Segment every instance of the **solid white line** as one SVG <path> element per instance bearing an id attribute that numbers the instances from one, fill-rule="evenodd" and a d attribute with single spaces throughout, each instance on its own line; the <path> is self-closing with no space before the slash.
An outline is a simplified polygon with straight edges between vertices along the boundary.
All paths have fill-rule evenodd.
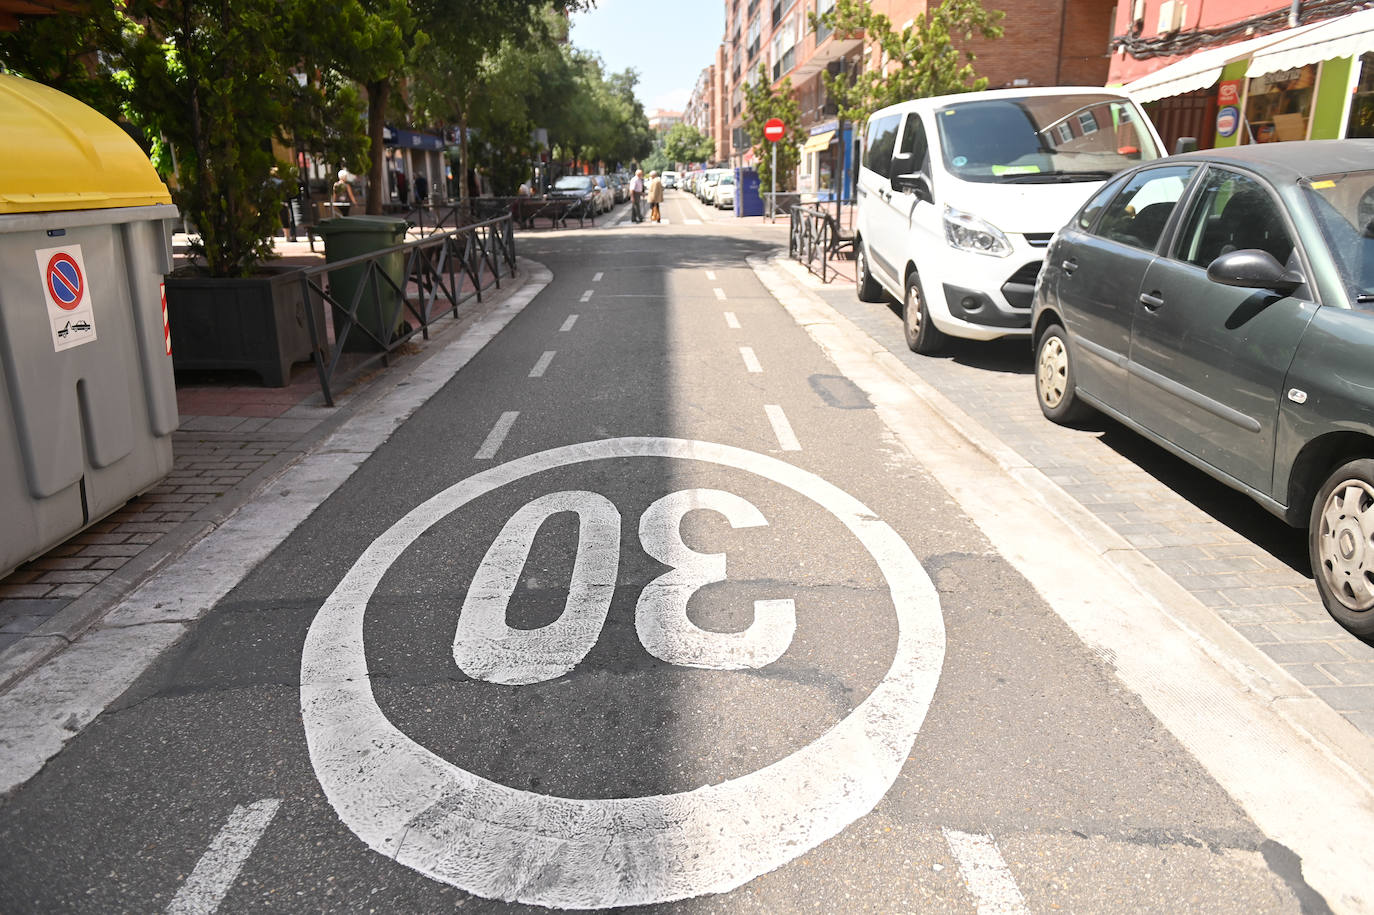
<path id="1" fill-rule="evenodd" d="M 689 225 L 703 225 L 702 220 L 693 218 L 684 218 L 684 224 Z"/>
<path id="2" fill-rule="evenodd" d="M 578 314 L 571 314 L 565 321 L 560 328 L 560 332 L 567 332 L 572 329 L 578 318 Z"/>
<path id="3" fill-rule="evenodd" d="M 586 290 L 581 296 L 580 301 L 584 303 L 589 301 L 592 296 L 593 296 L 594 292 L 593 290 Z"/>
<path id="4" fill-rule="evenodd" d="M 801 451 L 801 446 L 781 406 L 773 404 L 767 404 L 764 408 L 774 432 L 782 450 L 789 451 Z"/>
<path id="5" fill-rule="evenodd" d="M 706 278 L 711 281 L 715 281 L 717 278 L 715 272 L 711 270 L 707 270 L 705 273 Z"/>
<path id="6" fill-rule="evenodd" d="M 528 377 L 533 378 L 543 377 L 547 369 L 555 356 L 556 351 L 545 351 L 530 372 Z"/>
<path id="7" fill-rule="evenodd" d="M 1024 899 L 991 836 L 965 833 L 945 827 L 942 832 L 958 864 L 966 885 L 976 900 L 978 915 L 1020 915 L 1028 912 Z"/>
<path id="8" fill-rule="evenodd" d="M 726 295 L 723 289 L 718 287 L 714 287 L 713 291 L 717 299 L 722 300 L 726 300 Z"/>
<path id="9" fill-rule="evenodd" d="M 600 282 L 604 276 L 603 272 L 598 272 L 593 275 L 592 282 Z"/>
<path id="10" fill-rule="evenodd" d="M 519 414 L 517 410 L 502 413 L 477 453 L 474 459 L 492 459 L 500 448 Z"/>
<path id="11" fill-rule="evenodd" d="M 761 373 L 763 369 L 754 351 L 751 347 L 740 347 L 740 352 L 748 371 L 752 373 Z"/>
<path id="12" fill-rule="evenodd" d="M 732 329 L 740 329 L 741 325 L 735 313 L 733 312 L 725 312 L 724 315 L 728 327 Z"/>
<path id="13" fill-rule="evenodd" d="M 277 799 L 266 799 L 246 807 L 236 806 L 228 821 L 216 836 L 166 910 L 171 915 L 207 915 L 216 911 L 279 808 L 281 801 Z"/>

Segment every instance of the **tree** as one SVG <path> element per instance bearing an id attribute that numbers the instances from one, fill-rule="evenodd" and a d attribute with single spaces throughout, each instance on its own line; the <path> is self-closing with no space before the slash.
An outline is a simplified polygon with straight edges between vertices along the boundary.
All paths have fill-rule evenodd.
<path id="1" fill-rule="evenodd" d="M 987 78 L 977 77 L 973 66 L 975 54 L 957 49 L 954 40 L 967 41 L 978 35 L 992 39 L 1001 37 L 1003 12 L 985 9 L 979 0 L 944 0 L 937 7 L 918 14 L 910 26 L 897 33 L 886 15 L 874 12 L 865 0 L 838 0 L 832 8 L 820 16 L 810 14 L 811 29 L 824 25 L 840 35 L 863 34 L 866 43 L 874 45 L 884 65 L 857 74 L 824 72 L 823 79 L 828 96 L 837 103 L 840 117 L 862 123 L 872 111 L 903 100 L 986 89 Z"/>
<path id="2" fill-rule="evenodd" d="M 703 134 L 694 126 L 683 123 L 677 123 L 666 134 L 663 146 L 666 157 L 674 163 L 705 162 L 715 155 L 715 144 L 711 138 Z"/>
<path id="3" fill-rule="evenodd" d="M 745 99 L 744 128 L 750 140 L 754 155 L 762 162 L 768 162 L 776 147 L 777 184 L 782 187 L 795 186 L 795 172 L 799 158 L 799 148 L 795 141 L 787 140 L 798 136 L 800 125 L 800 106 L 792 93 L 791 78 L 786 76 L 775 90 L 769 81 L 766 67 L 760 63 L 756 81 L 745 80 L 744 91 Z M 779 118 L 783 123 L 786 131 L 783 139 L 775 143 L 768 142 L 764 135 L 764 124 L 772 118 Z"/>

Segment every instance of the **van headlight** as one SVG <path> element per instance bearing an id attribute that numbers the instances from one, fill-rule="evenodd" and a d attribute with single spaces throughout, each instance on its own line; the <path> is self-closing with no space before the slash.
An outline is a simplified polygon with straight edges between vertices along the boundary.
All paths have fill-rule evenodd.
<path id="1" fill-rule="evenodd" d="M 949 245 L 959 250 L 999 257 L 1009 256 L 1013 249 L 1008 239 L 999 229 L 982 219 L 971 214 L 956 210 L 946 204 L 943 216 L 945 235 Z"/>

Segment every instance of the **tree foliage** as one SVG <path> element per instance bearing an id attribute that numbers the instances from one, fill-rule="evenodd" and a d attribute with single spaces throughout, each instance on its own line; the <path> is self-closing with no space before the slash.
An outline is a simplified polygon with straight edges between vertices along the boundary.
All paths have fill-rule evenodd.
<path id="1" fill-rule="evenodd" d="M 760 161 L 760 169 L 767 167 L 771 176 L 772 158 L 776 149 L 777 184 L 781 187 L 790 187 L 795 185 L 795 174 L 800 154 L 796 140 L 800 130 L 800 106 L 793 94 L 790 77 L 785 77 L 775 90 L 769 81 L 765 65 L 759 64 L 758 78 L 751 86 L 747 80 L 744 87 L 745 105 L 744 126 L 754 154 Z M 772 118 L 779 118 L 785 126 L 784 138 L 776 143 L 769 143 L 764 136 L 764 124 Z"/>
<path id="2" fill-rule="evenodd" d="M 883 65 L 860 73 L 822 74 L 828 96 L 837 103 L 841 117 L 862 122 L 872 111 L 904 100 L 986 89 L 988 79 L 976 76 L 973 53 L 956 47 L 955 41 L 967 42 L 976 36 L 992 39 L 1001 37 L 1003 12 L 985 9 L 980 0 L 944 0 L 938 6 L 917 14 L 911 25 L 898 32 L 886 16 L 872 10 L 866 0 L 838 0 L 832 8 L 820 16 L 810 14 L 811 29 L 824 25 L 840 35 L 863 34 L 865 43 L 873 45 Z"/>
<path id="3" fill-rule="evenodd" d="M 715 145 L 714 140 L 700 132 L 695 126 L 679 122 L 669 129 L 664 139 L 664 152 L 668 160 L 677 163 L 704 163 L 713 158 L 715 153 Z"/>

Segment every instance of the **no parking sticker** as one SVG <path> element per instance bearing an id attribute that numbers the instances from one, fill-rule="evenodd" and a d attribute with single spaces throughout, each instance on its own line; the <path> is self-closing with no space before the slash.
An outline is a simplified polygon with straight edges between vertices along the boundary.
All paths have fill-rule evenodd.
<path id="1" fill-rule="evenodd" d="M 664 438 L 623 438 L 566 446 L 516 459 L 455 484 L 408 513 L 368 547 L 322 606 L 308 632 L 301 665 L 301 709 L 312 763 L 327 798 L 345 824 L 372 849 L 434 879 L 483 897 L 566 908 L 642 905 L 729 891 L 808 852 L 872 810 L 897 778 L 928 710 L 944 659 L 945 639 L 937 592 L 901 536 L 857 500 L 815 475 L 768 456 L 718 444 Z M 384 715 L 372 693 L 364 650 L 364 617 L 370 596 L 395 561 L 432 526 L 487 492 L 545 471 L 594 461 L 642 457 L 700 462 L 742 470 L 787 487 L 829 512 L 868 550 L 886 579 L 899 626 L 894 660 L 883 679 L 851 713 L 802 749 L 747 775 L 681 793 L 630 798 L 582 799 L 548 796 L 499 784 L 453 765 L 404 734 Z M 473 679 L 515 685 L 552 679 L 575 669 L 599 637 L 616 581 L 622 518 L 609 498 L 587 491 L 561 491 L 537 497 L 513 514 L 482 559 L 463 605 L 453 641 L 454 662 Z M 691 489 L 663 495 L 636 522 L 644 550 L 672 569 L 643 588 L 635 610 L 635 628 L 646 651 L 672 664 L 713 669 L 759 668 L 785 653 L 796 629 L 792 600 L 755 601 L 753 624 L 741 633 L 708 632 L 688 620 L 687 604 L 699 587 L 725 579 L 725 556 L 696 553 L 682 542 L 679 525 L 690 510 L 718 511 L 735 528 L 769 523 L 749 501 L 723 490 Z M 538 630 L 516 630 L 506 624 L 507 606 L 539 525 L 557 511 L 577 514 L 579 537 L 567 602 L 560 618 Z"/>
<path id="2" fill-rule="evenodd" d="M 39 250 L 36 255 L 52 338 L 55 351 L 62 351 L 97 339 L 93 306 L 80 244 Z"/>

